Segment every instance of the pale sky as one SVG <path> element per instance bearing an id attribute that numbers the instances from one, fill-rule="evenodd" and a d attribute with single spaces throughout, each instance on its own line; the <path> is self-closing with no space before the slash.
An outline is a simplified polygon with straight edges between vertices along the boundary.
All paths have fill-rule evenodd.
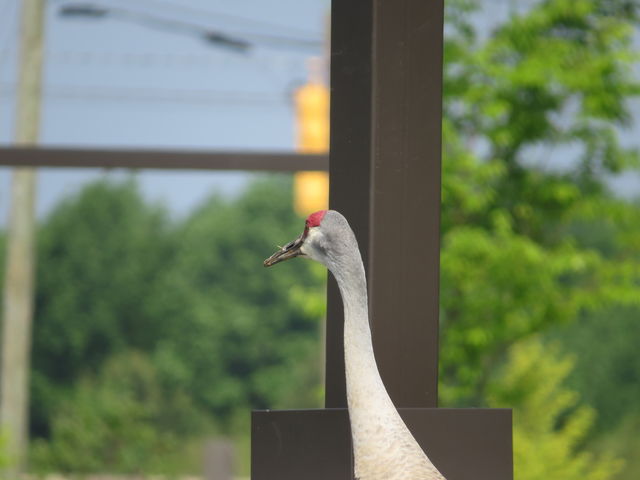
<path id="1" fill-rule="evenodd" d="M 41 125 L 41 144 L 98 147 L 132 147 L 251 150 L 292 150 L 294 146 L 294 128 L 291 92 L 306 79 L 305 60 L 309 56 L 322 54 L 320 47 L 275 46 L 255 37 L 275 35 L 321 43 L 331 0 L 102 0 L 74 2 L 67 0 L 48 0 L 46 23 L 44 91 Z M 138 174 L 144 194 L 151 200 L 163 201 L 176 216 L 186 213 L 215 189 L 230 194 L 240 192 L 248 177 L 244 172 L 219 172 L 144 171 Z M 124 8 L 166 19 L 222 31 L 254 42 L 254 46 L 248 53 L 237 53 L 215 47 L 185 32 L 166 31 L 147 25 L 115 18 L 95 19 L 60 18 L 59 7 L 74 3 L 87 3 L 114 8 Z M 0 0 L 0 143 L 9 144 L 13 136 L 19 0 Z M 39 169 L 38 210 L 41 217 L 64 195 L 76 191 L 82 184 L 105 173 L 96 169 Z M 491 0 L 491 12 L 479 16 L 478 27 L 485 32 L 509 15 L 510 10 L 525 4 L 511 0 Z M 7 211 L 10 169 L 0 167 L 0 225 L 4 223 Z M 615 185 L 631 196 L 638 190 L 638 177 L 628 176 Z M 640 132 L 637 126 L 624 136 L 635 143 Z M 112 172 L 108 175 L 120 175 L 124 172 Z"/>

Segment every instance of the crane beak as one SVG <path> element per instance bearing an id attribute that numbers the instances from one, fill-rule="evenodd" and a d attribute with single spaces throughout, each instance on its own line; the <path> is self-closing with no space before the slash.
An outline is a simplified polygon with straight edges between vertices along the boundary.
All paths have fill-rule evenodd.
<path id="1" fill-rule="evenodd" d="M 264 266 L 269 267 L 277 263 L 302 255 L 304 255 L 301 251 L 301 247 L 303 244 L 305 236 L 303 232 L 303 234 L 293 241 L 289 243 L 276 252 L 264 261 Z"/>

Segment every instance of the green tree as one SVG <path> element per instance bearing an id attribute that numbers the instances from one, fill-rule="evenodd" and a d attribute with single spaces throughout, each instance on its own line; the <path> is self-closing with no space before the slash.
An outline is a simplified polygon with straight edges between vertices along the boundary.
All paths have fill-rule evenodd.
<path id="1" fill-rule="evenodd" d="M 595 260 L 592 254 L 580 251 L 568 244 L 558 248 L 547 249 L 525 236 L 515 234 L 510 224 L 500 222 L 491 230 L 475 227 L 459 227 L 451 230 L 444 236 L 441 261 L 442 348 L 440 352 L 441 369 L 445 375 L 441 390 L 442 401 L 449 404 L 483 403 L 486 382 L 493 369 L 502 362 L 506 349 L 514 342 L 557 323 L 572 320 L 580 303 L 577 299 L 579 287 L 561 286 L 565 277 L 582 275 Z"/>
<path id="2" fill-rule="evenodd" d="M 603 451 L 613 451 L 625 461 L 622 469 L 616 477 L 616 480 L 636 480 L 640 474 L 640 457 L 637 455 L 640 450 L 640 436 L 637 435 L 640 430 L 640 415 L 632 413 L 628 413 L 624 419 L 617 424 L 616 428 L 601 434 L 590 443 L 591 448 Z"/>
<path id="3" fill-rule="evenodd" d="M 621 467 L 621 463 L 607 454 L 595 455 L 582 446 L 594 419 L 594 411 L 589 407 L 580 404 L 577 393 L 563 386 L 573 362 L 553 347 L 544 347 L 539 340 L 516 344 L 510 349 L 506 365 L 499 378 L 494 378 L 488 390 L 489 405 L 496 407 L 514 407 L 514 471 L 516 480 L 603 480 L 612 479 Z"/>
<path id="4" fill-rule="evenodd" d="M 212 431 L 247 436 L 250 409 L 319 405 L 320 354 L 320 320 L 324 310 L 323 270 L 309 262 L 297 262 L 281 267 L 291 273 L 276 275 L 262 267 L 262 260 L 282 241 L 298 233 L 304 224 L 291 212 L 291 179 L 282 176 L 258 179 L 237 199 L 225 199 L 214 195 L 185 221 L 169 223 L 163 210 L 148 204 L 140 196 L 134 178 L 123 182 L 99 181 L 59 205 L 42 225 L 39 248 L 40 256 L 32 386 L 34 433 L 43 440 L 33 454 L 38 466 L 83 471 L 108 469 L 113 465 L 123 472 L 134 465 L 146 453 L 156 455 L 162 448 L 149 440 L 157 433 L 187 438 L 189 429 L 183 424 L 156 424 L 166 417 L 139 411 L 144 402 L 129 398 L 128 390 L 105 378 L 115 360 L 134 350 L 143 355 L 158 389 L 181 395 L 188 415 L 205 418 Z M 77 447 L 86 440 L 94 452 L 93 463 L 71 460 Z M 114 460 L 99 452 L 111 451 L 114 443 L 131 446 Z M 83 422 L 94 427 L 74 433 Z M 129 424 L 136 426 L 130 439 Z"/>
<path id="5" fill-rule="evenodd" d="M 583 310 L 595 311 L 617 303 L 637 304 L 638 245 L 615 230 L 604 241 L 613 245 L 609 251 L 599 250 L 577 225 L 596 225 L 595 218 L 606 218 L 614 211 L 622 218 L 636 208 L 628 202 L 614 199 L 605 182 L 605 176 L 638 167 L 638 152 L 621 144 L 619 129 L 630 125 L 629 100 L 638 93 L 640 85 L 632 69 L 636 58 L 632 44 L 633 28 L 637 21 L 637 2 L 607 0 L 558 0 L 533 2 L 527 12 L 512 16 L 485 40 L 479 39 L 469 19 L 477 2 L 455 1 L 448 4 L 445 50 L 442 281 L 442 337 L 441 378 L 445 404 L 476 404 L 482 400 L 488 374 L 502 362 L 508 345 L 555 324 L 572 321 Z"/>
<path id="6" fill-rule="evenodd" d="M 98 375 L 85 377 L 79 380 L 72 392 L 53 412 L 50 440 L 37 440 L 32 450 L 31 463 L 33 470 L 78 474 L 107 471 L 111 473 L 171 473 L 198 472 L 200 459 L 189 454 L 189 443 L 211 430 L 208 418 L 195 408 L 188 397 L 178 391 L 171 391 L 161 386 L 154 367 L 146 356 L 134 351 L 113 356 L 106 362 Z"/>
<path id="7" fill-rule="evenodd" d="M 258 180 L 239 199 L 227 200 L 215 195 L 198 208 L 177 231 L 180 245 L 169 275 L 164 275 L 164 289 L 179 292 L 182 299 L 181 310 L 172 312 L 174 330 L 159 343 L 155 356 L 161 372 L 173 385 L 193 392 L 198 403 L 212 412 L 232 430 L 234 422 L 239 421 L 246 425 L 250 408 L 264 408 L 314 406 L 318 404 L 319 362 L 319 323 L 324 307 L 322 280 L 325 274 L 310 262 L 290 262 L 277 274 L 262 267 L 262 262 L 278 244 L 300 233 L 304 223 L 291 212 L 291 178 L 282 176 Z"/>
<path id="8" fill-rule="evenodd" d="M 620 421 L 630 415 L 640 415 L 640 356 L 638 352 L 638 340 L 640 336 L 640 312 L 634 308 L 613 307 L 602 312 L 583 316 L 573 323 L 552 331 L 546 335 L 554 341 L 560 341 L 565 350 L 575 355 L 575 367 L 569 378 L 571 385 L 579 391 L 586 402 L 598 410 L 598 431 L 610 431 L 617 427 Z"/>
<path id="9" fill-rule="evenodd" d="M 550 330 L 545 337 L 560 341 L 565 349 L 576 356 L 576 367 L 570 377 L 571 384 L 580 391 L 587 402 L 599 411 L 596 433 L 619 431 L 624 435 L 625 427 L 619 423 L 626 419 L 632 419 L 640 414 L 640 409 L 637 399 L 640 394 L 640 358 L 635 340 L 640 334 L 640 308 L 629 305 L 638 297 L 636 289 L 619 288 L 620 280 L 609 281 L 598 309 L 582 312 L 574 322 Z M 622 267 L 616 268 L 610 267 L 602 273 L 607 277 L 621 279 L 630 283 L 637 282 L 640 245 L 640 212 L 637 202 L 630 203 L 614 199 L 587 202 L 570 227 L 583 244 L 597 251 L 605 258 L 612 259 Z M 611 300 L 628 297 L 624 305 Z"/>
<path id="10" fill-rule="evenodd" d="M 134 181 L 130 179 L 123 182 L 100 181 L 88 186 L 56 207 L 38 230 L 38 266 L 33 336 L 32 383 L 32 429 L 38 435 L 47 435 L 51 411 L 69 388 L 85 373 L 97 373 L 105 360 L 115 353 L 132 347 L 148 352 L 155 344 L 167 319 L 157 317 L 153 311 L 154 299 L 160 295 L 157 285 L 167 258 L 171 256 L 172 240 L 165 212 L 159 208 L 150 206 L 143 201 Z M 163 297 L 170 296 L 172 292 L 162 292 Z"/>
<path id="11" fill-rule="evenodd" d="M 6 433 L 0 433 L 0 468 L 5 468 L 11 464 L 11 460 L 7 451 L 7 446 Z"/>

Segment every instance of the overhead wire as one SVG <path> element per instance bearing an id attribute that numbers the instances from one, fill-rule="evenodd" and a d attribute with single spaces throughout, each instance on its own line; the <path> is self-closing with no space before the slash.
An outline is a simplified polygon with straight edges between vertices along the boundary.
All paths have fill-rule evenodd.
<path id="1" fill-rule="evenodd" d="M 215 44 L 241 51 L 245 50 L 251 45 L 246 41 L 239 38 L 234 38 L 224 33 L 185 21 L 165 18 L 156 15 L 120 7 L 105 7 L 102 3 L 88 4 L 70 3 L 61 6 L 59 11 L 61 15 L 71 17 L 89 17 L 100 18 L 105 17 L 134 22 L 152 28 L 176 32 L 178 31 L 196 36 Z"/>
<path id="2" fill-rule="evenodd" d="M 157 103 L 157 102 L 205 105 L 218 104 L 270 104 L 279 103 L 286 104 L 287 96 L 257 93 L 178 89 L 84 86 L 46 85 L 43 92 L 48 99 L 92 100 Z M 61 53 L 47 52 L 48 61 L 75 61 L 85 63 L 96 57 L 113 59 L 117 58 L 124 63 L 141 65 L 160 64 L 169 66 L 178 62 L 194 65 L 209 65 L 217 62 L 206 56 L 183 56 L 172 54 L 136 54 L 126 53 L 121 55 L 90 52 L 65 52 Z M 109 6 L 110 17 L 119 16 L 124 19 L 137 21 L 148 26 L 176 31 L 181 30 L 185 32 L 201 34 L 209 29 L 203 26 L 179 20 L 163 18 L 152 14 Z M 200 9 L 175 5 L 170 2 L 156 0 L 143 0 L 142 3 L 181 10 L 194 14 L 216 16 L 216 12 L 206 12 Z M 308 39 L 293 39 L 276 36 L 247 33 L 251 37 L 288 42 L 316 42 Z M 0 96 L 9 96 L 15 93 L 15 83 L 0 83 Z M 17 7 L 19 0 L 7 0 L 2 6 L 2 14 Z M 232 15 L 220 14 L 221 17 L 251 24 L 252 20 Z M 11 50 L 7 48 L 0 51 L 0 64 L 11 56 Z M 276 25 L 256 20 L 252 24 L 266 28 L 280 28 Z M 63 7 L 72 3 L 65 0 L 54 0 Z M 15 11 L 8 21 L 17 25 Z M 12 30 L 8 27 L 5 32 Z"/>
<path id="3" fill-rule="evenodd" d="M 203 38 L 214 43 L 225 44 L 238 51 L 247 50 L 255 41 L 266 42 L 273 46 L 283 46 L 310 47 L 315 50 L 321 46 L 321 42 L 311 39 L 292 38 L 275 35 L 251 32 L 233 33 L 234 37 L 229 37 L 225 28 L 224 33 L 220 30 L 174 18 L 169 19 L 159 15 L 121 7 L 112 3 L 106 4 L 102 2 L 88 3 L 64 2 L 60 7 L 62 12 L 78 16 L 108 17 L 140 23 L 151 27 L 165 30 L 180 31 Z M 152 6 L 176 9 L 183 12 L 196 13 L 203 17 L 203 11 L 199 9 L 190 9 L 190 7 L 179 7 L 166 1 L 154 0 L 138 0 L 135 5 L 136 7 Z M 272 28 L 276 25 L 265 22 L 256 21 L 255 24 Z M 207 12 L 209 16 L 216 16 L 213 13 Z M 243 17 L 242 21 L 250 21 Z M 240 19 L 241 17 L 232 16 L 236 19 Z M 269 70 L 274 69 L 269 64 Z M 250 43 L 245 39 L 251 39 Z"/>
<path id="4" fill-rule="evenodd" d="M 78 16 L 108 17 L 136 22 L 150 27 L 183 32 L 193 34 L 213 43 L 219 43 L 223 46 L 229 46 L 244 50 L 252 46 L 250 41 L 265 43 L 272 46 L 305 48 L 310 49 L 319 49 L 323 45 L 320 40 L 305 38 L 297 38 L 280 35 L 240 31 L 228 28 L 220 29 L 182 20 L 170 19 L 151 13 L 134 9 L 129 5 L 125 7 L 107 5 L 101 2 L 85 3 L 70 2 L 62 5 L 60 10 L 62 14 Z M 147 2 L 156 0 L 146 0 Z"/>
<path id="5" fill-rule="evenodd" d="M 74 86 L 62 85 L 46 85 L 43 92 L 46 99 L 84 100 L 115 101 L 151 103 L 177 103 L 198 105 L 225 104 L 248 104 L 255 105 L 284 104 L 285 97 L 257 92 L 198 90 L 131 87 Z M 15 91 L 16 85 L 12 83 L 0 83 L 0 96 L 12 95 Z"/>
<path id="6" fill-rule="evenodd" d="M 106 67 L 117 65 L 125 67 L 148 68 L 202 68 L 226 66 L 230 63 L 237 63 L 234 57 L 221 56 L 211 52 L 199 54 L 152 52 L 125 52 L 91 51 L 60 51 L 48 50 L 43 53 L 49 65 L 99 66 Z M 250 63 L 258 66 L 272 68 L 275 63 L 282 69 L 289 71 L 300 68 L 301 60 L 295 57 L 277 57 L 260 55 L 252 58 Z M 0 50 L 0 64 L 14 53 L 10 49 Z"/>
<path id="7" fill-rule="evenodd" d="M 300 36 L 308 41 L 321 42 L 319 33 L 308 39 L 309 31 L 286 25 L 278 24 L 256 19 L 233 14 L 185 5 L 165 0 L 136 0 L 135 4 L 146 4 L 154 8 L 158 7 L 172 10 L 197 17 L 197 18 L 208 17 L 214 20 L 218 20 L 225 19 L 233 22 L 237 22 L 260 28 L 264 28 L 270 30 L 274 30 L 280 33 L 286 32 L 285 37 L 288 35 L 294 36 Z M 128 6 L 132 6 L 130 2 L 126 2 Z M 226 24 L 224 28 L 230 28 Z"/>

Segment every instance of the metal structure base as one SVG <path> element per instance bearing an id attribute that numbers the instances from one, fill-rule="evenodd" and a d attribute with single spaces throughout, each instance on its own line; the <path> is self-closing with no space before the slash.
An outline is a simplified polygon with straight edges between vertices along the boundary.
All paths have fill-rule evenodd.
<path id="1" fill-rule="evenodd" d="M 351 439 L 347 409 L 319 409 L 317 410 L 257 411 L 252 412 L 252 449 L 251 458 L 252 480 L 353 480 Z M 510 409 L 490 409 L 400 408 L 399 412 L 432 461 L 448 480 L 513 480 L 512 447 L 512 418 Z"/>

